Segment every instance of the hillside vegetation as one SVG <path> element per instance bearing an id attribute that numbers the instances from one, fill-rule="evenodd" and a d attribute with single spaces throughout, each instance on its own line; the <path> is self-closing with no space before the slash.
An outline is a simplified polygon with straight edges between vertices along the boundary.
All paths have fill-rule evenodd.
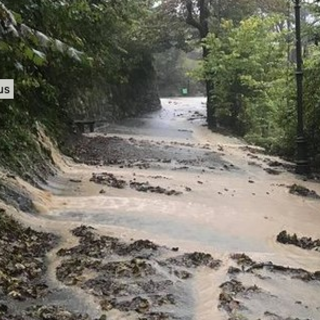
<path id="1" fill-rule="evenodd" d="M 3 0 L 0 4 L 0 74 L 2 79 L 15 79 L 15 100 L 0 100 L 0 165 L 8 166 L 21 173 L 28 171 L 42 158 L 48 158 L 45 151 L 39 158 L 39 146 L 35 140 L 40 124 L 47 134 L 61 142 L 70 129 L 73 120 L 80 119 L 110 120 L 160 108 L 160 103 L 155 82 L 155 73 L 153 68 L 152 55 L 154 51 L 166 46 L 161 34 L 156 29 L 153 33 L 149 28 L 153 17 L 158 14 L 151 4 L 139 1 L 92 1 L 78 0 L 74 1 L 28 0 L 15 1 Z"/>

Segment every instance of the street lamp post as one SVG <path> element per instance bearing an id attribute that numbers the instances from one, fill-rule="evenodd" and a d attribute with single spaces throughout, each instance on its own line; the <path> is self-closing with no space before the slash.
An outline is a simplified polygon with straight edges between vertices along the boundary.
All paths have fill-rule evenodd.
<path id="1" fill-rule="evenodd" d="M 308 158 L 307 143 L 306 139 L 304 135 L 303 114 L 303 65 L 302 56 L 301 33 L 301 13 L 300 11 L 301 7 L 300 0 L 294 0 L 295 4 L 295 19 L 296 41 L 296 71 L 297 93 L 297 121 L 298 119 L 297 128 L 297 136 L 296 143 L 297 147 L 296 162 L 296 173 L 301 174 L 306 174 L 310 172 L 310 168 Z"/>

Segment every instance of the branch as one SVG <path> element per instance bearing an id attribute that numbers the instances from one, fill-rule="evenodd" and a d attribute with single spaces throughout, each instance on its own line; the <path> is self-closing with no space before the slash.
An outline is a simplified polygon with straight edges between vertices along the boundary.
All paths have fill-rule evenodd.
<path id="1" fill-rule="evenodd" d="M 199 30 L 200 34 L 202 31 L 202 27 L 200 23 L 194 18 L 193 11 L 193 5 L 192 0 L 187 0 L 186 3 L 187 14 L 186 23 L 194 27 Z"/>

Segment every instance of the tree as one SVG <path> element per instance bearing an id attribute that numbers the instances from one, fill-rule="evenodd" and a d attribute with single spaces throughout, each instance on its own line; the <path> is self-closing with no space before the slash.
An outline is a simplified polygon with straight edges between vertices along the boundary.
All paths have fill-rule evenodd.
<path id="1" fill-rule="evenodd" d="M 36 128 L 37 123 L 41 122 L 52 136 L 59 139 L 64 136 L 66 127 L 75 117 L 95 115 L 98 110 L 101 118 L 106 118 L 117 111 L 117 115 L 132 114 L 138 109 L 138 95 L 142 96 L 153 83 L 154 71 L 152 64 L 152 55 L 157 49 L 160 42 L 165 42 L 158 27 L 153 29 L 157 11 L 151 1 L 131 0 L 118 1 L 90 0 L 0 0 L 0 73 L 2 77 L 15 79 L 15 100 L 0 101 L 0 163 L 6 163 L 15 151 L 22 150 L 37 154 L 36 146 L 31 137 Z M 27 164 L 29 160 L 23 158 L 10 161 L 20 168 L 22 163 Z M 156 105 L 159 100 L 155 89 L 151 93 Z"/>
<path id="2" fill-rule="evenodd" d="M 199 33 L 200 39 L 203 40 L 208 36 L 209 32 L 210 5 L 210 0 L 200 0 L 195 3 L 191 0 L 186 0 L 186 22 L 191 26 L 197 29 Z M 216 122 L 215 107 L 213 99 L 214 85 L 211 75 L 205 77 L 207 100 L 207 107 L 206 105 L 207 113 L 207 121 L 209 129 L 214 129 L 217 124 Z M 203 44 L 203 59 L 206 60 L 209 54 L 209 48 Z"/>
<path id="3" fill-rule="evenodd" d="M 237 28 L 231 21 L 224 21 L 218 38 L 215 34 L 210 34 L 205 41 L 209 49 L 209 54 L 204 66 L 204 78 L 208 69 L 214 71 L 215 76 L 212 80 L 215 84 L 216 117 L 221 124 L 238 134 L 263 139 L 267 139 L 280 128 L 277 128 L 276 118 L 284 104 L 286 92 L 285 88 L 286 60 L 286 45 L 284 35 L 276 31 L 275 26 L 283 19 L 278 16 L 261 17 L 253 16 L 248 19 L 243 20 Z"/>
<path id="4" fill-rule="evenodd" d="M 258 5 L 255 1 L 249 0 L 168 0 L 164 0 L 162 4 L 169 16 L 184 17 L 187 24 L 198 31 L 198 35 L 202 46 L 203 56 L 203 60 L 207 59 L 209 52 L 209 48 L 203 44 L 210 31 L 211 32 L 219 33 L 221 23 L 223 19 L 232 19 L 236 25 L 244 18 L 253 14 L 258 10 Z M 214 100 L 214 84 L 212 80 L 215 76 L 208 70 L 205 78 L 207 99 L 207 120 L 209 128 L 214 128 L 217 126 L 215 105 Z"/>

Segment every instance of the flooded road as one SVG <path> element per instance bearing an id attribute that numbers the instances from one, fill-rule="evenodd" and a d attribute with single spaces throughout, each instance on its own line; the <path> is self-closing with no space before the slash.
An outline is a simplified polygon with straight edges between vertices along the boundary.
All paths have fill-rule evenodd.
<path id="1" fill-rule="evenodd" d="M 320 235 L 317 226 L 320 221 L 320 202 L 315 200 L 307 200 L 290 194 L 283 184 L 288 185 L 297 181 L 294 176 L 285 172 L 279 175 L 270 175 L 257 165 L 249 165 L 251 159 L 249 153 L 240 149 L 247 144 L 237 139 L 209 132 L 204 126 L 205 99 L 197 98 L 164 100 L 162 110 L 137 119 L 128 119 L 120 123 L 98 128 L 97 133 L 105 134 L 109 137 L 118 137 L 125 140 L 116 140 L 113 152 L 121 163 L 104 168 L 99 166 L 95 169 L 81 166 L 73 167 L 70 172 L 83 181 L 82 185 L 70 182 L 67 177 L 68 189 L 62 181 L 50 181 L 49 186 L 54 193 L 67 195 L 74 186 L 76 195 L 85 193 L 89 197 L 72 197 L 64 199 L 68 210 L 54 210 L 49 213 L 50 218 L 67 219 L 89 223 L 107 224 L 166 235 L 173 238 L 205 243 L 213 248 L 232 251 L 236 250 L 254 251 L 269 252 L 277 252 L 276 245 L 269 240 L 283 229 L 316 237 Z M 91 172 L 111 172 L 125 179 L 145 181 L 184 192 L 181 197 L 165 197 L 157 194 L 139 193 L 129 189 L 118 190 L 110 187 L 102 197 L 98 192 L 102 187 L 88 182 Z M 256 159 L 256 163 L 267 168 L 264 158 L 272 158 L 259 155 L 260 159 Z M 304 182 L 310 188 L 320 191 L 320 184 Z M 124 165 L 130 157 L 137 162 L 131 166 Z M 245 239 L 241 247 L 241 238 Z"/>
<path id="2" fill-rule="evenodd" d="M 205 99 L 199 98 L 162 99 L 162 110 L 134 119 L 127 119 L 117 124 L 105 125 L 97 128 L 95 133 L 87 134 L 83 145 L 77 146 L 78 164 L 56 155 L 63 173 L 52 179 L 35 198 L 36 205 L 41 213 L 31 219 L 46 229 L 57 231 L 65 237 L 65 244 L 74 245 L 76 240 L 67 235 L 70 229 L 81 224 L 93 226 L 102 234 L 119 237 L 125 241 L 132 239 L 146 239 L 168 247 L 178 247 L 181 252 L 199 251 L 209 253 L 221 262 L 220 269 L 215 271 L 203 269 L 196 273 L 191 288 L 184 287 L 180 306 L 168 319 L 189 319 L 243 319 L 256 320 L 307 319 L 320 320 L 320 283 L 315 273 L 311 281 L 305 282 L 291 274 L 297 271 L 271 269 L 268 264 L 255 271 L 244 271 L 253 265 L 243 265 L 236 274 L 229 272 L 231 267 L 235 268 L 235 262 L 229 256 L 235 253 L 244 253 L 256 262 L 266 262 L 297 269 L 302 268 L 311 273 L 320 270 L 320 252 L 277 243 L 276 236 L 283 230 L 316 239 L 320 239 L 320 201 L 290 194 L 287 186 L 297 183 L 316 191 L 320 195 L 320 184 L 313 181 L 304 181 L 278 166 L 275 174 L 270 174 L 270 162 L 279 161 L 284 165 L 290 165 L 276 158 L 261 154 L 259 148 L 249 147 L 243 140 L 210 132 L 205 126 Z M 111 176 L 104 175 L 117 185 L 122 180 L 123 188 L 92 179 L 92 174 L 100 175 L 106 172 Z M 143 319 L 133 314 L 123 314 L 108 314 L 108 319 Z M 168 268 L 159 262 L 158 270 L 166 273 Z M 229 281 L 224 288 L 219 285 Z"/>

